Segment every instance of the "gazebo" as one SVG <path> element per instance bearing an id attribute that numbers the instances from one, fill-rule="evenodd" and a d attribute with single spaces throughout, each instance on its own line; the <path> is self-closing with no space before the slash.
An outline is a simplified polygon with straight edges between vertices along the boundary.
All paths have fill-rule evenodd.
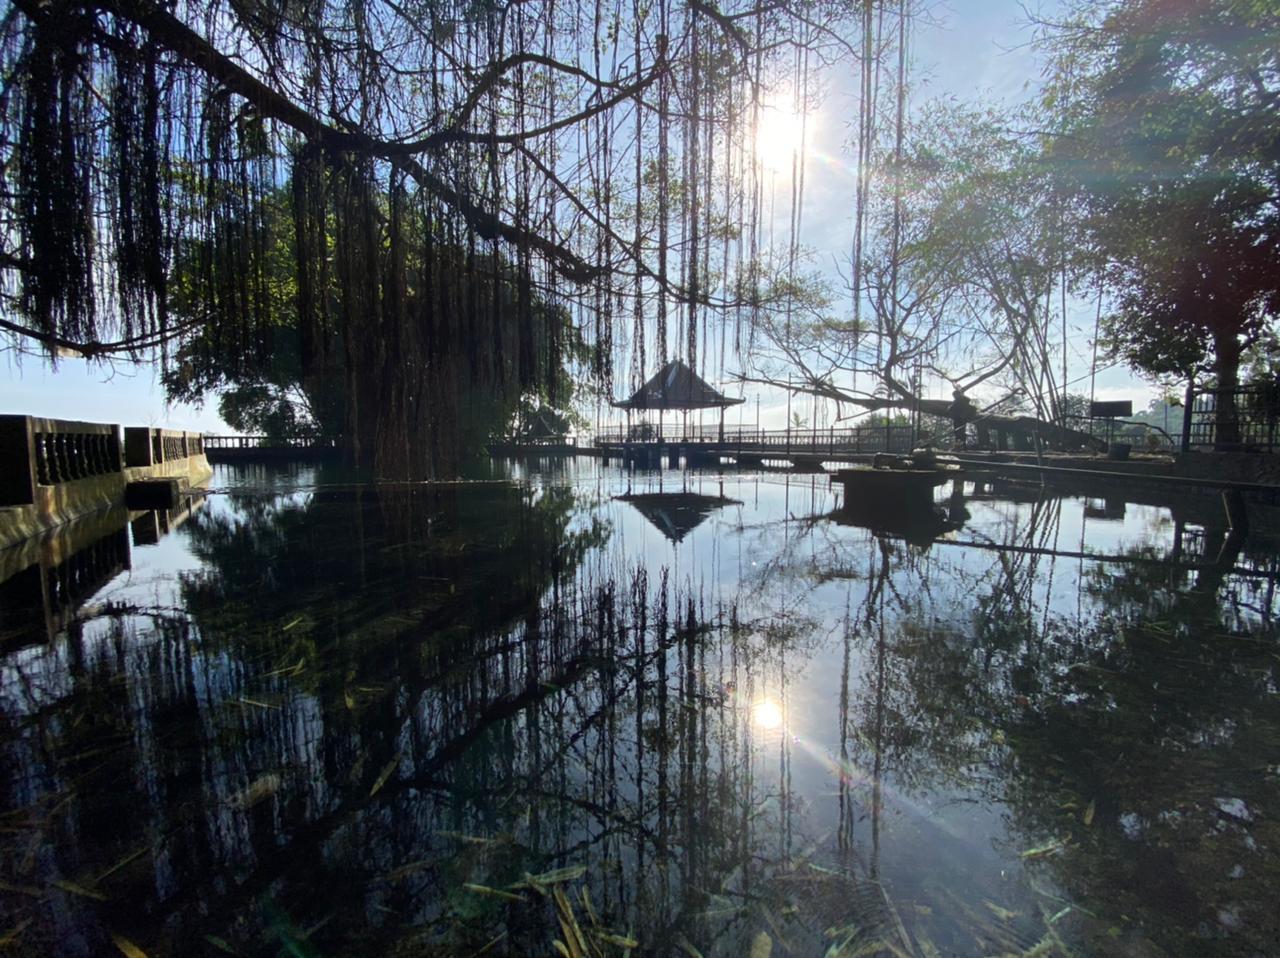
<path id="1" fill-rule="evenodd" d="M 538 409 L 528 416 L 522 418 L 513 437 L 518 442 L 535 444 L 558 443 L 565 443 L 567 430 L 561 423 L 552 421 L 546 409 Z"/>
<path id="2" fill-rule="evenodd" d="M 627 437 L 631 438 L 631 412 L 638 410 L 655 410 L 659 413 L 657 438 L 662 439 L 662 415 L 665 411 L 676 410 L 686 414 L 689 410 L 715 408 L 720 409 L 719 437 L 723 440 L 724 422 L 724 411 L 727 407 L 743 403 L 745 399 L 727 397 L 709 384 L 681 360 L 675 359 L 667 363 L 627 399 L 611 402 L 612 407 L 626 410 L 628 426 Z"/>

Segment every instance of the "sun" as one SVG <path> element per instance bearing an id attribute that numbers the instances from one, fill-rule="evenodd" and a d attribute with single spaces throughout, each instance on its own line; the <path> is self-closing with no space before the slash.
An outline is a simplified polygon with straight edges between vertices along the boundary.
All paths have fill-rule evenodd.
<path id="1" fill-rule="evenodd" d="M 762 103 L 757 124 L 756 150 L 758 158 L 766 172 L 790 172 L 795 155 L 800 152 L 804 141 L 812 139 L 813 118 L 794 111 L 790 106 L 779 103 Z"/>
<path id="2" fill-rule="evenodd" d="M 757 701 L 752 707 L 752 723 L 760 730 L 774 730 L 780 728 L 783 724 L 783 711 L 779 704 L 771 700 L 765 700 Z"/>

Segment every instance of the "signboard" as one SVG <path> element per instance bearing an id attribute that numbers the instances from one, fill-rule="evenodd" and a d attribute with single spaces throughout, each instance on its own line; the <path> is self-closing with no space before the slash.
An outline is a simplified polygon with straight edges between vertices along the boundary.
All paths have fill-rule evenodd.
<path id="1" fill-rule="evenodd" d="M 1090 418 L 1125 418 L 1133 416 L 1132 401 L 1099 401 L 1090 403 Z"/>

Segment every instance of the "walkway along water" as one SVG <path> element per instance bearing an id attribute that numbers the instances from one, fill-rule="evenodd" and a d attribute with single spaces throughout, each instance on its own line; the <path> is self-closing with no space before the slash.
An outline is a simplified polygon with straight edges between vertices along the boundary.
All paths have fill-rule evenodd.
<path id="1" fill-rule="evenodd" d="M 126 504 L 126 499 L 141 495 L 149 505 L 176 506 L 186 492 L 206 482 L 212 475 L 200 434 L 147 427 L 126 427 L 122 434 L 119 425 L 49 419 L 18 415 L 2 415 L 0 423 L 0 549 L 4 549 L 75 518 Z"/>

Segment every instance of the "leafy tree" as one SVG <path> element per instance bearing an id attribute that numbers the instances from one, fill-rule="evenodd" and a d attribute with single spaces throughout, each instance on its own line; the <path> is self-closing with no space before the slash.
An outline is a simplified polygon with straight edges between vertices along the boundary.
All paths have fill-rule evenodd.
<path id="1" fill-rule="evenodd" d="M 639 372 L 649 343 L 661 362 L 677 352 L 694 368 L 707 319 L 737 313 L 729 265 L 756 258 L 763 220 L 756 117 L 784 71 L 854 52 L 842 30 L 871 20 L 873 5 L 816 0 L 800 11 L 750 0 L 636 3 L 632 5 L 401 0 L 243 2 L 239 0 L 13 0 L 0 20 L 0 220 L 0 331 L 6 342 L 40 344 L 51 362 L 63 350 L 89 357 L 171 355 L 186 337 L 208 338 L 235 368 L 261 361 L 275 335 L 273 269 L 262 249 L 265 200 L 287 181 L 291 188 L 299 356 L 305 380 L 339 361 L 346 395 L 344 431 L 359 457 L 377 462 L 380 472 L 453 473 L 475 396 L 492 392 L 504 402 L 533 391 L 557 392 L 561 324 L 543 324 L 534 300 L 572 306 L 593 345 L 591 375 L 611 387 L 615 354 L 634 349 Z M 485 285 L 513 287 L 514 309 L 483 309 Z M 187 290 L 173 290 L 173 269 L 194 250 L 198 261 Z M 175 322 L 176 292 L 192 306 Z"/>
<path id="2" fill-rule="evenodd" d="M 309 364 L 302 362 L 305 333 L 300 322 L 291 190 L 270 192 L 255 212 L 248 268 L 265 277 L 261 325 L 252 344 L 218 324 L 199 324 L 201 271 L 222 236 L 189 240 L 172 274 L 170 304 L 178 320 L 199 330 L 183 340 L 163 378 L 170 399 L 198 403 L 217 393 L 220 414 L 233 428 L 277 439 L 315 437 L 345 440 L 351 435 L 361 398 L 350 374 L 351 352 L 342 341 Z M 437 352 L 434 371 L 451 377 L 462 457 L 477 454 L 491 438 L 508 434 L 519 417 L 544 406 L 548 414 L 563 415 L 576 396 L 575 383 L 565 364 L 588 362 L 591 353 L 566 311 L 533 294 L 529 311 L 537 334 L 531 365 L 540 370 L 554 361 L 561 364 L 522 388 L 513 362 L 509 362 L 498 384 L 480 381 L 461 341 Z M 469 270 L 458 268 L 467 253 L 455 246 L 431 244 L 432 264 L 415 255 L 405 255 L 406 307 L 414 312 L 432 291 L 426 288 L 427 275 L 452 277 L 448 296 L 472 309 L 499 316 L 495 325 L 509 355 L 515 352 L 520 277 L 512 264 L 477 258 Z M 327 278 L 319 292 L 336 309 L 342 295 L 336 268 L 316 271 Z M 552 334 L 560 341 L 555 359 L 546 345 Z"/>
<path id="3" fill-rule="evenodd" d="M 1280 14 L 1273 3 L 1227 0 L 1186 3 L 1173 0 L 1085 0 L 1063 22 L 1042 24 L 1043 42 L 1052 49 L 1051 76 L 1040 105 L 1055 135 L 1048 150 L 1064 200 L 1069 203 L 1082 261 L 1112 294 L 1116 305 L 1104 328 L 1113 353 L 1144 372 L 1192 377 L 1210 370 L 1218 390 L 1217 437 L 1224 447 L 1239 442 L 1235 395 L 1244 352 L 1265 335 L 1280 309 L 1280 168 L 1275 113 L 1280 94 Z"/>
<path id="4" fill-rule="evenodd" d="M 907 409 L 952 420 L 953 436 L 960 441 L 971 422 L 1073 448 L 1094 444 L 1067 415 L 1062 377 L 1054 373 L 1059 357 L 1051 332 L 1053 294 L 1064 283 L 1065 249 L 1061 226 L 1062 210 L 1036 144 L 1009 131 L 1010 118 L 1000 112 L 936 102 L 923 109 L 906 130 L 905 145 L 881 156 L 884 172 L 875 188 L 859 274 L 864 308 L 861 321 L 832 316 L 833 297 L 807 276 L 785 288 L 775 287 L 759 327 L 766 345 L 759 366 L 762 381 L 814 394 L 860 409 Z M 952 399 L 930 399 L 921 395 L 927 378 L 950 385 Z M 968 397 L 978 389 L 998 387 L 1002 399 L 981 409 Z"/>

